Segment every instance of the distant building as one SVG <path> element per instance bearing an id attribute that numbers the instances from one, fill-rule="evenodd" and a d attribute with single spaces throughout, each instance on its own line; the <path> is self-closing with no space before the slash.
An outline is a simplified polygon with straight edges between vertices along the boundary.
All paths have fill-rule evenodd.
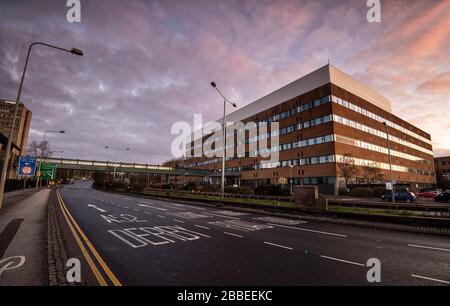
<path id="1" fill-rule="evenodd" d="M 19 156 L 25 153 L 28 145 L 28 138 L 32 114 L 23 103 L 19 103 L 19 105 L 13 135 L 12 142 L 14 143 L 11 154 L 8 175 L 9 178 L 14 178 L 16 173 L 14 165 Z M 15 105 L 14 101 L 0 100 L 0 133 L 8 137 L 9 137 L 11 129 Z M 1 163 L 3 162 L 6 146 L 5 144 L 0 152 Z"/>
<path id="2" fill-rule="evenodd" d="M 450 180 L 450 156 L 446 156 L 444 157 L 438 157 L 434 158 L 435 167 L 436 169 L 436 173 L 440 173 L 443 177 L 445 179 Z"/>
<path id="3" fill-rule="evenodd" d="M 360 170 L 352 178 L 350 183 L 355 184 L 368 182 L 365 176 L 369 168 L 378 169 L 379 174 L 375 183 L 382 184 L 390 179 L 390 161 L 388 151 L 387 134 L 390 142 L 393 177 L 396 183 L 408 185 L 415 188 L 432 187 L 436 182 L 431 135 L 394 115 L 391 110 L 391 102 L 380 94 L 331 65 L 327 65 L 243 107 L 227 116 L 227 122 L 259 123 L 279 122 L 279 145 L 271 150 L 279 151 L 279 161 L 268 163 L 251 153 L 259 151 L 249 151 L 249 144 L 259 139 L 266 139 L 270 142 L 271 132 L 251 138 L 246 136 L 245 145 L 245 153 L 225 160 L 227 173 L 237 172 L 241 174 L 237 181 L 241 185 L 255 186 L 266 185 L 288 185 L 291 178 L 295 185 L 317 185 L 322 193 L 337 193 L 340 187 L 345 186 L 345 180 L 342 174 L 342 165 L 349 160 Z M 188 168 L 209 170 L 220 172 L 222 158 L 192 157 L 185 160 Z M 233 150 L 237 149 L 235 133 L 227 133 L 227 144 L 235 144 Z M 195 142 L 192 142 L 187 156 L 194 156 Z M 221 152 L 222 148 L 217 146 L 216 151 Z M 251 129 L 257 128 L 254 124 Z"/>

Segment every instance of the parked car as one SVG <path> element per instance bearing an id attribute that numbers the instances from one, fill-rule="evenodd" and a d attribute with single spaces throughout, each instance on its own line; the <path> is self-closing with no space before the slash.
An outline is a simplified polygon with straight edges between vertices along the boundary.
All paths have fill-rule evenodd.
<path id="1" fill-rule="evenodd" d="M 396 191 L 394 195 L 395 199 L 395 201 L 400 201 L 409 202 L 407 203 L 413 202 L 416 200 L 416 196 L 410 191 L 407 190 L 403 191 Z M 381 196 L 383 201 L 392 201 L 392 195 L 391 193 L 387 193 Z"/>
<path id="2" fill-rule="evenodd" d="M 439 202 L 450 203 L 450 191 L 446 191 L 439 194 L 434 198 L 435 202 Z"/>
<path id="3" fill-rule="evenodd" d="M 441 192 L 435 191 L 427 191 L 423 192 L 420 192 L 418 195 L 419 197 L 424 198 L 433 199 Z"/>

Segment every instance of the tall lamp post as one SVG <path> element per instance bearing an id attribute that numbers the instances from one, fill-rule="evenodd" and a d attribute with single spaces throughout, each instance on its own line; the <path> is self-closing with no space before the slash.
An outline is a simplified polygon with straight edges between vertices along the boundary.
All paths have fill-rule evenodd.
<path id="1" fill-rule="evenodd" d="M 292 170 L 293 166 L 292 164 L 288 167 L 290 167 L 290 194 L 292 198 L 293 192 L 293 185 Z"/>
<path id="2" fill-rule="evenodd" d="M 392 187 L 391 192 L 392 202 L 395 202 L 395 195 L 394 180 L 392 168 L 391 151 L 390 143 L 389 138 L 389 134 L 388 125 L 386 121 L 384 121 L 383 124 L 385 125 L 386 129 L 387 142 L 388 150 L 389 161 L 390 175 L 391 183 Z"/>
<path id="3" fill-rule="evenodd" d="M 118 151 L 130 151 L 130 148 L 116 148 L 108 146 L 105 146 L 105 149 L 109 149 L 114 150 L 114 169 L 113 176 L 114 182 L 116 177 L 117 159 Z"/>
<path id="4" fill-rule="evenodd" d="M 226 98 L 217 87 L 215 82 L 211 82 L 211 86 L 215 88 L 218 93 L 220 94 L 223 99 L 223 122 L 222 126 L 223 130 L 223 136 L 222 157 L 222 170 L 221 191 L 221 196 L 222 200 L 224 199 L 225 181 L 225 170 L 226 148 L 226 102 L 230 103 L 233 107 L 237 108 L 237 105 Z"/>
<path id="5" fill-rule="evenodd" d="M 40 184 L 40 178 L 41 174 L 40 171 L 41 165 L 43 161 L 44 155 L 44 150 L 42 150 L 41 155 L 41 157 L 39 161 L 38 166 L 36 185 L 36 190 L 37 190 Z M 46 135 L 49 133 L 59 133 L 63 134 L 66 132 L 63 130 L 58 131 L 52 130 L 47 130 L 44 132 L 43 143 L 45 146 L 46 139 Z"/>
<path id="6" fill-rule="evenodd" d="M 27 55 L 24 68 L 22 74 L 17 96 L 15 104 L 14 114 L 9 135 L 4 159 L 0 179 L 0 209 L 2 208 L 3 202 L 4 190 L 6 179 L 10 155 L 11 145 L 12 147 L 12 141 L 18 108 L 23 86 L 25 76 L 32 47 L 36 45 L 41 45 L 52 48 L 71 53 L 75 55 L 82 56 L 83 52 L 77 48 L 67 49 L 63 48 L 40 42 L 34 42 L 30 44 Z"/>

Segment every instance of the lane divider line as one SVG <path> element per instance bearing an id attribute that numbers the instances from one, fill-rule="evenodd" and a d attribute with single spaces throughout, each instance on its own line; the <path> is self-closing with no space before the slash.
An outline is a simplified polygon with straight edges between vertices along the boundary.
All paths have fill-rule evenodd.
<path id="1" fill-rule="evenodd" d="M 332 260 L 344 263 L 352 264 L 353 265 L 366 267 L 367 266 L 363 264 L 350 261 L 336 258 L 323 255 L 320 255 L 321 258 Z"/>
<path id="2" fill-rule="evenodd" d="M 78 225 L 68 210 L 61 196 L 57 190 L 57 194 L 58 194 L 60 199 L 60 203 L 65 210 L 70 219 L 77 230 L 96 259 L 107 275 L 115 286 L 121 286 L 120 282 L 99 254 L 90 241 Z"/>
<path id="3" fill-rule="evenodd" d="M 320 234 L 329 235 L 339 237 L 347 238 L 349 236 L 342 234 L 334 233 L 321 231 L 309 229 L 304 228 L 294 227 L 282 225 L 270 223 L 268 223 L 268 225 L 280 227 L 292 229 L 302 231 L 315 233 Z"/>
<path id="4" fill-rule="evenodd" d="M 293 248 L 286 246 L 281 245 L 269 242 L 264 241 L 265 244 L 274 246 L 285 249 L 292 250 L 293 250 Z"/>
<path id="5" fill-rule="evenodd" d="M 421 276 L 412 274 L 411 276 L 413 277 L 427 280 L 432 281 L 448 284 L 450 284 L 450 281 L 446 281 L 433 278 Z"/>
<path id="6" fill-rule="evenodd" d="M 239 238 L 243 238 L 243 236 L 237 234 L 226 232 L 224 232 L 224 234 L 237 237 Z"/>
<path id="7" fill-rule="evenodd" d="M 211 229 L 209 227 L 198 225 L 193 225 L 196 227 L 208 230 Z"/>
<path id="8" fill-rule="evenodd" d="M 185 223 L 185 222 L 180 220 L 174 219 L 173 220 L 174 222 Z"/>
<path id="9" fill-rule="evenodd" d="M 449 249 L 434 247 L 425 246 L 412 244 L 408 244 L 409 247 L 421 248 L 425 249 L 436 250 L 441 251 L 450 252 L 450 249 Z"/>

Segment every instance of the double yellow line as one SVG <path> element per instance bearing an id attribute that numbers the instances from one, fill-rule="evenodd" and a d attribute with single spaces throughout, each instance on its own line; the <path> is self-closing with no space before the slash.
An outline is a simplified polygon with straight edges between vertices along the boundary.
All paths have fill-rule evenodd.
<path id="1" fill-rule="evenodd" d="M 56 194 L 59 205 L 67 223 L 77 243 L 89 266 L 98 282 L 100 286 L 108 286 L 110 283 L 115 286 L 121 286 L 120 282 L 104 261 L 87 237 L 76 222 L 68 210 L 58 190 Z M 92 258 L 91 253 L 95 259 Z"/>

